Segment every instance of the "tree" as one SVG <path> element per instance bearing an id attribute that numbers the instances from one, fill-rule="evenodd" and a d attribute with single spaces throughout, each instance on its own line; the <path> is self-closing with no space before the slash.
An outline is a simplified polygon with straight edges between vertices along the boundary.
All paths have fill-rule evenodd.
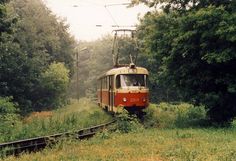
<path id="1" fill-rule="evenodd" d="M 1 3 L 0 12 L 0 19 L 1 23 L 0 28 L 1 32 L 0 39 L 1 43 L 0 44 L 0 96 L 4 97 L 13 96 L 13 101 L 18 103 L 22 114 L 35 110 L 41 110 L 42 106 L 40 105 L 47 105 L 49 102 L 41 102 L 39 106 L 40 101 L 48 99 L 46 94 L 48 90 L 43 91 L 43 87 L 41 83 L 41 73 L 45 71 L 52 62 L 64 62 L 65 66 L 70 70 L 70 75 L 72 75 L 74 66 L 73 58 L 75 53 L 76 42 L 69 34 L 67 30 L 68 28 L 64 21 L 59 19 L 48 10 L 42 1 L 34 0 L 13 0 L 6 4 L 7 7 Z M 53 100 L 53 97 L 49 97 Z"/>
<path id="2" fill-rule="evenodd" d="M 22 88 L 26 85 L 25 78 L 25 66 L 26 68 L 25 62 L 27 62 L 27 57 L 25 53 L 21 51 L 19 44 L 14 41 L 14 35 L 16 28 L 16 22 L 17 20 L 14 15 L 10 14 L 6 8 L 2 1 L 1 0 L 0 7 L 0 25 L 1 23 L 0 30 L 1 30 L 0 37 L 0 52 L 1 50 L 0 57 L 0 96 L 13 96 L 14 100 L 17 100 L 15 96 L 20 96 L 22 97 L 18 97 L 19 102 L 25 97 L 20 95 L 23 93 L 24 88 Z"/>
<path id="3" fill-rule="evenodd" d="M 41 0 L 15 0 L 10 3 L 9 7 L 14 14 L 18 15 L 19 20 L 17 24 L 17 29 L 15 35 L 15 41 L 19 43 L 21 47 L 33 60 L 35 64 L 42 67 L 46 66 L 55 61 L 64 62 L 66 66 L 70 71 L 72 76 L 74 65 L 73 58 L 75 54 L 75 48 L 77 44 L 73 37 L 68 33 L 68 25 L 66 25 L 65 21 L 53 15 L 51 11 L 47 8 Z"/>
<path id="4" fill-rule="evenodd" d="M 45 71 L 41 73 L 40 82 L 41 87 L 42 86 L 41 91 L 42 89 L 41 100 L 40 98 L 37 102 L 37 106 L 40 107 L 54 108 L 64 104 L 66 100 L 66 91 L 68 87 L 69 83 L 69 71 L 65 66 L 63 63 L 52 63 Z"/>
<path id="5" fill-rule="evenodd" d="M 169 53 L 165 51 L 171 50 L 170 42 L 171 42 L 177 33 L 176 29 L 177 25 L 176 24 L 176 20 L 170 16 L 165 15 L 162 13 L 155 12 L 144 15 L 146 16 L 141 20 L 141 24 L 138 28 L 138 36 L 140 44 L 140 54 L 138 64 L 148 69 L 149 73 L 150 73 L 149 78 L 149 87 L 151 95 L 150 96 L 151 101 L 156 102 L 160 102 L 164 101 L 173 102 L 182 100 L 181 96 L 178 89 L 171 83 L 171 79 L 167 78 L 161 70 L 165 71 L 165 65 L 161 66 L 164 62 Z M 174 17 L 177 16 L 173 14 Z"/>
<path id="6" fill-rule="evenodd" d="M 173 7 L 168 10 L 168 12 L 159 13 L 155 11 L 146 15 L 141 22 L 139 29 L 139 37 L 143 44 L 143 50 L 151 55 L 151 58 L 155 65 L 156 70 L 154 73 L 158 83 L 168 85 L 172 90 L 176 89 L 181 92 L 181 95 L 184 100 L 197 104 L 203 104 L 209 109 L 208 113 L 213 122 L 227 122 L 232 120 L 236 115 L 236 102 L 234 98 L 236 98 L 236 50 L 235 46 L 236 42 L 236 19 L 235 2 L 231 1 L 195 1 L 197 5 L 190 7 L 181 7 L 176 10 L 177 4 L 193 2 L 191 1 L 175 1 L 169 2 Z"/>
<path id="7" fill-rule="evenodd" d="M 211 5 L 218 7 L 222 5 L 226 6 L 226 10 L 230 10 L 230 11 L 234 10 L 235 11 L 236 2 L 231 0 L 131 0 L 131 4 L 130 6 L 138 5 L 138 4 L 142 3 L 146 5 L 151 8 L 160 8 L 166 13 L 172 12 L 173 11 L 177 11 L 180 13 L 184 13 L 187 11 L 192 10 L 196 10 L 207 7 Z"/>

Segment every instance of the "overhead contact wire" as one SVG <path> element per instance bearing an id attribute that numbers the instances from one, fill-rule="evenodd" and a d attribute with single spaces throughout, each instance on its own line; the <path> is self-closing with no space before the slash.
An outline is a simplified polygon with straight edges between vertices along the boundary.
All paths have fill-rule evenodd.
<path id="1" fill-rule="evenodd" d="M 104 6 L 110 16 L 117 27 L 119 27 L 119 26 L 115 19 L 111 13 L 108 9 L 106 5 Z"/>

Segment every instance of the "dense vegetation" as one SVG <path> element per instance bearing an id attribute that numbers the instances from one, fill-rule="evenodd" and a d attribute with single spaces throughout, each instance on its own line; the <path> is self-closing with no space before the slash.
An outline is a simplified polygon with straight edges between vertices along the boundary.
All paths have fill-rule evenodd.
<path id="1" fill-rule="evenodd" d="M 102 109 L 98 108 L 96 104 L 92 103 L 87 99 L 84 98 L 79 101 L 73 100 L 71 104 L 59 109 L 54 110 L 52 111 L 34 112 L 30 115 L 22 120 L 19 117 L 19 115 L 14 115 L 15 109 L 13 104 L 8 102 L 9 99 L 4 101 L 0 100 L 1 105 L 5 105 L 0 107 L 0 134 L 1 132 L 0 139 L 0 143 L 24 139 L 41 136 L 49 135 L 62 132 L 73 131 L 87 127 L 92 126 L 110 121 L 112 120 L 111 116 L 107 115 Z"/>
<path id="2" fill-rule="evenodd" d="M 111 134 L 107 133 L 100 134 L 90 140 L 82 141 L 77 141 L 75 140 L 63 142 L 52 149 L 47 149 L 42 152 L 31 154 L 24 154 L 16 160 L 22 161 L 39 160 L 79 160 L 83 161 L 94 160 L 106 160 L 111 161 L 115 160 L 134 161 L 141 160 L 139 161 L 153 160 L 157 161 L 161 160 L 170 161 L 177 160 L 175 161 L 191 160 L 206 161 L 204 160 L 213 161 L 221 161 L 236 160 L 235 149 L 236 144 L 235 139 L 235 130 L 225 129 L 222 130 L 218 129 L 151 129 L 133 133 L 123 134 L 115 133 Z M 5 160 L 8 161 L 13 161 L 17 158 L 10 157 Z"/>
<path id="3" fill-rule="evenodd" d="M 31 111 L 38 111 L 59 106 L 66 102 L 65 94 L 69 84 L 69 80 L 73 72 L 73 57 L 75 53 L 76 42 L 74 40 L 67 31 L 68 27 L 63 20 L 61 20 L 51 13 L 41 1 L 35 0 L 21 0 L 3 1 L 1 0 L 0 7 L 0 43 L 0 98 L 9 97 L 13 98 L 7 101 L 17 102 L 16 103 L 21 114 L 26 114 Z"/>
<path id="4" fill-rule="evenodd" d="M 178 161 L 187 160 L 208 160 L 212 161 L 219 160 L 235 160 L 236 156 L 235 150 L 236 142 L 235 136 L 236 132 L 236 124 L 230 128 L 203 128 L 199 126 L 199 123 L 206 119 L 206 110 L 202 107 L 196 108 L 192 105 L 184 103 L 180 104 L 174 104 L 163 103 L 159 104 L 152 104 L 151 107 L 146 110 L 147 114 L 144 120 L 144 124 L 139 124 L 134 117 L 129 116 L 125 113 L 120 114 L 117 124 L 117 130 L 112 132 L 105 130 L 89 140 L 85 140 L 81 141 L 70 139 L 61 142 L 53 147 L 53 149 L 49 148 L 37 153 L 31 154 L 24 154 L 17 158 L 17 160 L 98 160 L 135 160 L 180 160 Z M 15 157 L 9 157 L 4 160 L 15 160 Z"/>
<path id="5" fill-rule="evenodd" d="M 110 134 L 105 132 L 96 136 L 90 140 L 80 141 L 73 140 L 60 143 L 52 149 L 47 149 L 42 152 L 31 154 L 24 154 L 20 157 L 16 159 L 20 161 L 43 160 L 77 160 L 84 161 L 103 160 L 112 161 L 116 160 L 131 161 L 145 161 L 149 160 L 160 161 L 184 161 L 191 160 L 206 161 L 204 160 L 215 161 L 235 160 L 236 156 L 235 148 L 236 144 L 235 138 L 236 130 L 204 129 L 150 129 L 133 133 L 123 134 L 116 133 Z M 4 160 L 7 161 L 13 161 L 17 158 L 11 157 Z"/>
<path id="6" fill-rule="evenodd" d="M 177 101 L 181 100 L 194 103 L 196 105 L 204 105 L 208 110 L 208 114 L 213 122 L 230 122 L 236 115 L 236 54 L 236 50 L 235 46 L 236 42 L 236 2 L 229 0 L 220 1 L 204 0 L 170 0 L 163 1 L 157 0 L 145 1 L 133 0 L 133 4 L 144 3 L 150 7 L 161 7 L 162 11 L 154 10 L 146 14 L 139 27 L 139 38 L 142 43 L 142 50 L 146 55 L 143 63 L 151 72 L 150 77 L 151 85 L 156 92 L 162 92 L 161 96 L 153 93 L 154 100 L 162 101 L 163 95 L 165 100 Z"/>

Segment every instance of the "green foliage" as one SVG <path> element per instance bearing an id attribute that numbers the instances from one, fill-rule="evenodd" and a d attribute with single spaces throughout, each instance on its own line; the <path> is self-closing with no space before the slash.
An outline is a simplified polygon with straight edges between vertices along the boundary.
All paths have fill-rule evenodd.
<path id="1" fill-rule="evenodd" d="M 144 124 L 146 127 L 150 127 L 171 128 L 179 128 L 198 127 L 204 125 L 207 119 L 206 115 L 206 111 L 204 107 L 202 106 L 196 107 L 190 104 L 185 103 L 177 104 L 161 103 L 157 105 L 151 104 L 146 110 L 146 114 L 144 118 Z"/>
<path id="2" fill-rule="evenodd" d="M 175 113 L 171 111 L 172 109 L 168 110 L 170 111 L 164 110 L 160 109 L 162 108 L 158 108 L 154 105 L 153 104 L 149 105 L 148 109 L 145 110 L 146 114 L 144 118 L 144 126 L 147 127 L 156 127 L 165 128 L 169 128 L 174 126 L 174 122 L 176 117 Z"/>
<path id="3" fill-rule="evenodd" d="M 17 42 L 21 45 L 22 50 L 26 51 L 27 55 L 32 58 L 33 64 L 34 62 L 38 69 L 40 66 L 47 65 L 54 61 L 60 62 L 64 62 L 67 68 L 72 72 L 73 70 L 73 56 L 75 55 L 76 49 L 75 51 L 76 44 L 75 40 L 69 35 L 68 31 L 68 25 L 65 24 L 65 21 L 60 19 L 54 15 L 52 13 L 45 5 L 41 0 L 34 0 L 30 1 L 26 0 L 13 0 L 9 5 L 9 10 L 14 14 L 18 15 L 19 19 L 17 25 L 17 29 L 15 34 L 15 38 Z"/>
<path id="4" fill-rule="evenodd" d="M 236 19 L 235 2 L 231 1 L 207 1 L 207 3 L 199 1 L 198 5 L 190 9 L 185 9 L 180 5 L 185 1 L 177 1 L 173 0 L 168 2 L 175 7 L 179 7 L 178 9 L 174 8 L 170 8 L 170 12 L 159 13 L 154 11 L 146 15 L 141 21 L 139 28 L 139 37 L 141 41 L 143 49 L 152 64 L 148 66 L 152 76 L 151 81 L 151 85 L 155 85 L 176 93 L 177 99 L 184 101 L 190 101 L 197 105 L 202 104 L 208 109 L 208 113 L 212 121 L 220 123 L 230 121 L 235 117 L 236 111 L 235 100 L 236 94 L 235 90 L 236 62 L 235 47 Z"/>
<path id="5" fill-rule="evenodd" d="M 52 62 L 63 62 L 69 71 L 71 76 L 73 73 L 73 57 L 75 54 L 76 41 L 67 32 L 68 27 L 65 23 L 65 21 L 59 19 L 48 10 L 42 1 L 34 0 L 30 1 L 26 0 L 13 0 L 5 5 L 1 4 L 0 11 L 0 19 L 1 23 L 0 28 L 1 33 L 0 36 L 0 48 L 1 52 L 0 57 L 0 96 L 4 97 L 13 96 L 13 100 L 19 104 L 21 114 L 25 114 L 31 111 L 38 110 L 44 105 L 48 105 L 50 101 L 55 102 L 55 100 L 49 100 L 57 97 L 51 97 L 53 95 L 57 95 L 56 90 L 50 90 L 50 97 L 47 96 L 47 91 L 43 92 L 45 86 L 41 84 L 41 73 L 47 69 Z M 43 100 L 47 102 L 38 102 Z"/>
<path id="6" fill-rule="evenodd" d="M 12 74 L 20 71 L 19 66 L 24 64 L 25 60 L 26 60 L 24 56 L 22 56 L 19 51 L 18 53 L 19 46 L 15 43 L 13 41 L 14 37 L 10 34 L 12 34 L 14 30 L 15 18 L 7 12 L 7 10 L 5 6 L 6 1 L 0 1 L 0 52 L 1 50 L 0 57 L 0 138 L 5 135 L 12 135 L 14 130 L 17 126 L 19 122 L 19 117 L 18 113 L 17 104 L 13 103 L 13 97 L 5 97 L 8 92 L 9 90 L 9 86 L 14 83 L 17 79 L 15 75 L 11 78 Z M 8 80 L 10 81 L 5 81 Z"/>
<path id="7" fill-rule="evenodd" d="M 8 15 L 7 10 L 5 5 L 6 1 L 5 0 L 1 0 L 0 3 L 0 25 L 1 23 L 0 28 L 0 39 L 2 42 L 2 34 L 5 33 L 9 33 L 7 34 L 11 33 L 13 28 L 12 27 L 12 23 L 14 23 L 14 18 L 10 17 L 8 17 Z"/>
<path id="8" fill-rule="evenodd" d="M 3 116 L 9 114 L 16 113 L 17 111 L 16 106 L 17 105 L 11 102 L 13 100 L 11 99 L 13 98 L 9 97 L 4 98 L 0 97 L 0 114 Z"/>
<path id="9" fill-rule="evenodd" d="M 50 115 L 43 114 L 41 115 L 32 115 L 25 119 L 18 122 L 18 124 L 10 125 L 6 124 L 2 129 L 4 133 L 1 133 L 0 138 L 0 142 L 4 142 L 17 140 L 30 138 L 33 137 L 43 136 L 62 132 L 79 130 L 86 127 L 93 126 L 98 124 L 105 123 L 111 120 L 111 117 L 108 115 L 101 109 L 89 100 L 83 99 L 78 102 L 78 101 L 73 100 L 71 104 L 64 107 L 51 112 Z M 7 104 L 4 101 L 0 100 L 1 104 Z M 12 107 L 12 102 L 8 106 Z M 11 133 L 7 133 L 7 131 L 11 131 Z M 2 125 L 2 121 L 1 120 L 0 125 Z M 0 108 L 2 107 L 0 104 Z M 1 126 L 0 129 L 3 127 Z"/>
<path id="10" fill-rule="evenodd" d="M 52 63 L 45 72 L 42 73 L 42 83 L 45 89 L 52 90 L 54 94 L 55 93 L 62 91 L 65 91 L 69 82 L 69 71 L 65 66 L 63 63 Z"/>
<path id="11" fill-rule="evenodd" d="M 65 66 L 63 63 L 52 63 L 46 70 L 46 71 L 41 74 L 40 83 L 42 86 L 42 94 L 40 95 L 45 96 L 38 102 L 39 106 L 42 104 L 42 107 L 57 107 L 64 104 L 65 103 L 66 97 L 66 91 L 69 84 L 69 71 Z"/>
<path id="12" fill-rule="evenodd" d="M 131 132 L 135 132 L 140 130 L 142 129 L 142 125 L 139 122 L 136 116 L 134 115 L 130 115 L 124 108 L 121 112 L 116 115 L 116 120 L 117 128 L 118 132 L 125 133 Z"/>
<path id="13" fill-rule="evenodd" d="M 131 4 L 130 6 L 138 5 L 138 4 L 142 3 L 146 5 L 151 8 L 153 7 L 155 8 L 159 7 L 166 13 L 168 13 L 172 11 L 177 11 L 181 13 L 183 13 L 190 10 L 197 10 L 200 8 L 204 8 L 210 5 L 219 6 L 223 5 L 227 6 L 227 9 L 231 10 L 235 10 L 236 3 L 235 1 L 227 0 L 147 0 L 131 0 Z"/>
<path id="14" fill-rule="evenodd" d="M 8 97 L 4 98 L 0 97 L 0 140 L 5 136 L 10 136 L 14 134 L 14 130 L 17 129 L 20 124 L 20 118 L 18 114 L 17 104 L 15 104 L 12 102 L 12 98 Z"/>
<path id="15" fill-rule="evenodd" d="M 178 108 L 177 113 L 177 117 L 175 121 L 175 125 L 178 127 L 184 128 L 185 127 L 191 127 L 203 126 L 207 120 L 206 113 L 207 113 L 204 107 L 202 106 L 196 107 L 192 105 L 186 104 L 181 104 L 176 108 Z"/>

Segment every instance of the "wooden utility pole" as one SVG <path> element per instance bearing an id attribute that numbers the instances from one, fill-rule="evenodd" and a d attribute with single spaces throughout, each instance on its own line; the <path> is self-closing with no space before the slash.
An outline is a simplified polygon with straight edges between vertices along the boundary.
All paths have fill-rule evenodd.
<path id="1" fill-rule="evenodd" d="M 88 48 L 86 47 L 80 50 L 78 48 L 78 51 L 76 53 L 76 97 L 79 101 L 80 94 L 79 96 L 79 53 L 83 51 L 88 50 Z"/>
<path id="2" fill-rule="evenodd" d="M 76 53 L 76 97 L 79 101 L 79 59 L 78 61 L 79 49 Z"/>

